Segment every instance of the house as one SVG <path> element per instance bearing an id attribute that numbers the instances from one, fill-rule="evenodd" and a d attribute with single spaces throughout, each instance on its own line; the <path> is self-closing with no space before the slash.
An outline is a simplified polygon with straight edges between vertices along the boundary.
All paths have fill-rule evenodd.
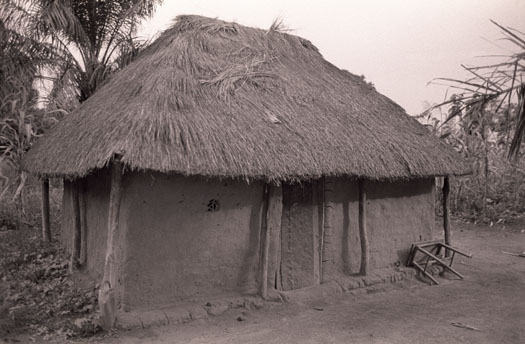
<path id="1" fill-rule="evenodd" d="M 254 293 L 271 289 L 291 290 L 322 283 L 338 277 L 404 263 L 412 242 L 429 239 L 434 222 L 434 177 L 468 174 L 468 168 L 455 151 L 425 129 L 402 109 L 361 78 L 328 63 L 310 41 L 281 31 L 278 26 L 263 30 L 199 16 L 178 16 L 174 24 L 132 62 L 31 148 L 24 163 L 27 170 L 44 178 L 55 177 L 64 178 L 63 217 L 63 239 L 85 271 L 94 278 L 109 282 L 121 309 L 153 308 L 170 303 L 229 293 Z"/>

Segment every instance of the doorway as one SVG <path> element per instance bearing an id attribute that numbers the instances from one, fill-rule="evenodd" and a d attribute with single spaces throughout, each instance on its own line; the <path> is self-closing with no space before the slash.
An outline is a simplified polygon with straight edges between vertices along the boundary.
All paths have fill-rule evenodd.
<path id="1" fill-rule="evenodd" d="M 319 277 L 318 232 L 319 222 L 317 192 L 317 182 L 304 182 L 300 184 L 283 184 L 283 210 L 281 224 L 281 284 L 282 290 L 291 290 L 310 286 L 318 283 Z"/>

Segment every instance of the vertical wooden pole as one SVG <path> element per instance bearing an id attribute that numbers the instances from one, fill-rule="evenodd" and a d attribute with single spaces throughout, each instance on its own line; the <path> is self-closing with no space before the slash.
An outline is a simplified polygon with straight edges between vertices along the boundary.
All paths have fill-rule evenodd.
<path id="1" fill-rule="evenodd" d="M 48 243 L 51 241 L 50 222 L 50 214 L 49 191 L 49 178 L 44 178 L 41 182 L 41 188 L 42 198 L 41 202 L 42 228 L 42 235 L 43 241 Z"/>
<path id="2" fill-rule="evenodd" d="M 281 186 L 271 184 L 269 192 L 269 198 L 267 222 L 267 226 L 269 233 L 269 243 L 268 266 L 268 288 L 281 289 L 280 278 L 281 246 L 281 226 L 283 207 L 282 199 L 283 197 L 283 190 Z"/>
<path id="3" fill-rule="evenodd" d="M 105 262 L 103 279 L 99 293 L 99 306 L 101 313 L 100 319 L 104 330 L 108 330 L 114 327 L 116 319 L 116 304 L 115 289 L 117 284 L 116 267 L 116 246 L 117 242 L 119 213 L 122 190 L 122 165 L 119 156 L 115 156 L 112 162 L 111 183 L 109 206 Z"/>
<path id="4" fill-rule="evenodd" d="M 450 188 L 449 183 L 449 177 L 445 175 L 442 191 L 443 218 L 443 226 L 444 232 L 445 244 L 451 245 L 450 225 L 449 220 L 449 213 L 448 200 Z M 446 250 L 446 257 L 449 257 L 451 253 L 449 250 Z"/>
<path id="5" fill-rule="evenodd" d="M 334 271 L 333 244 L 333 219 L 335 210 L 335 206 L 332 200 L 333 198 L 333 181 L 328 178 L 325 178 L 324 187 L 324 208 L 323 225 L 322 248 L 322 263 L 321 282 L 323 283 L 327 282 Z"/>
<path id="6" fill-rule="evenodd" d="M 268 218 L 269 200 L 270 186 L 265 182 L 263 190 L 263 197 L 261 227 L 261 234 L 263 239 L 263 243 L 261 255 L 262 267 L 261 265 L 260 293 L 263 299 L 266 299 L 268 295 L 268 260 L 270 241 L 270 231 L 268 227 Z"/>
<path id="7" fill-rule="evenodd" d="M 74 223 L 72 239 L 72 245 L 71 260 L 70 265 L 71 271 L 77 271 L 80 267 L 80 262 L 81 240 L 81 219 L 79 199 L 79 181 L 78 179 L 72 182 L 72 199 L 73 207 Z"/>
<path id="8" fill-rule="evenodd" d="M 360 275 L 368 275 L 369 271 L 369 245 L 367 233 L 366 212 L 366 204 L 367 200 L 365 186 L 365 182 L 363 179 L 359 179 L 359 229 L 361 248 L 361 254 Z"/>
<path id="9" fill-rule="evenodd" d="M 313 181 L 309 183 L 312 191 L 311 207 L 312 211 L 312 227 L 311 225 L 312 233 L 312 244 L 313 266 L 313 270 L 314 284 L 321 284 L 321 277 L 320 272 L 322 263 L 320 263 L 319 252 L 320 250 L 319 245 L 320 241 L 319 237 L 320 233 L 319 222 L 320 224 L 319 215 L 319 197 L 318 192 L 319 190 L 317 181 Z"/>
<path id="10" fill-rule="evenodd" d="M 86 193 L 87 189 L 86 188 L 86 184 L 87 180 L 85 179 L 81 182 L 80 187 L 79 201 L 80 207 L 81 231 L 81 243 L 80 258 L 80 262 L 82 266 L 86 266 L 87 262 L 87 212 L 87 206 Z"/>
<path id="11" fill-rule="evenodd" d="M 318 255 L 319 274 L 317 284 L 323 283 L 323 255 L 324 233 L 324 226 L 325 206 L 324 183 L 324 176 L 318 180 L 317 185 L 317 209 L 318 213 L 317 217 L 318 221 L 318 228 L 317 226 L 318 234 L 317 242 L 318 244 L 318 252 L 317 257 Z"/>
<path id="12" fill-rule="evenodd" d="M 115 286 L 116 276 L 114 276 L 115 268 L 115 251 L 116 241 L 115 241 L 118 229 L 118 225 L 120 205 L 122 186 L 122 166 L 119 158 L 115 158 L 112 164 L 111 185 L 108 218 L 107 243 L 106 248 L 105 263 L 103 280 L 110 282 L 110 285 L 113 289 Z"/>

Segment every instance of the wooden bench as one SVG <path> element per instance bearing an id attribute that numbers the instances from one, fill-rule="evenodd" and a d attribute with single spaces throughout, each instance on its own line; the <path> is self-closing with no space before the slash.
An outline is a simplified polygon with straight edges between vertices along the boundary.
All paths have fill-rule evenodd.
<path id="1" fill-rule="evenodd" d="M 427 272 L 429 265 L 436 264 L 441 265 L 446 270 L 450 271 L 461 279 L 465 278 L 452 267 L 453 261 L 456 253 L 472 259 L 472 255 L 461 251 L 444 243 L 443 240 L 432 240 L 412 244 L 407 262 L 407 266 L 416 268 L 419 271 L 430 280 L 437 285 L 440 283 Z M 417 260 L 418 252 L 423 255 L 421 259 Z M 447 252 L 447 251 L 452 252 L 449 258 Z M 450 262 L 446 263 L 447 258 Z M 446 257 L 443 257 L 444 252 Z"/>

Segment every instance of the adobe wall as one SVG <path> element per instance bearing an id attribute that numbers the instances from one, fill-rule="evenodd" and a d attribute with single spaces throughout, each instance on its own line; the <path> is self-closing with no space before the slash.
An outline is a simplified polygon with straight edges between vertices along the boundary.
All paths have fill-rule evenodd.
<path id="1" fill-rule="evenodd" d="M 359 267 L 361 254 L 358 223 L 358 182 L 347 178 L 333 178 L 333 192 L 329 194 L 330 198 L 324 201 L 331 201 L 334 206 L 332 223 L 333 239 L 331 244 L 334 251 L 333 255 L 335 271 L 341 274 L 351 274 L 359 271 Z"/>
<path id="2" fill-rule="evenodd" d="M 366 214 L 367 226 L 370 249 L 370 268 L 376 268 L 388 267 L 398 262 L 405 265 L 410 244 L 414 242 L 431 239 L 431 233 L 434 223 L 434 178 L 406 181 L 381 182 L 371 181 L 366 181 L 367 199 Z M 359 236 L 358 217 L 358 181 L 345 178 L 336 178 L 334 182 L 334 191 L 332 195 L 335 208 L 334 220 L 334 261 L 337 272 L 343 274 L 351 274 L 359 272 L 361 252 Z"/>
<path id="3" fill-rule="evenodd" d="M 85 209 L 86 213 L 85 215 L 87 235 L 86 246 L 88 254 L 87 261 L 87 272 L 99 282 L 101 281 L 104 273 L 107 235 L 107 227 L 109 204 L 109 197 L 111 185 L 111 180 L 110 169 L 102 169 L 84 179 L 85 186 L 84 193 L 86 201 Z"/>
<path id="4" fill-rule="evenodd" d="M 103 169 L 96 172 L 81 180 L 84 184 L 84 189 L 85 208 L 80 202 L 81 210 L 82 222 L 87 232 L 87 237 L 85 249 L 88 251 L 86 263 L 85 261 L 86 272 L 97 281 L 102 279 L 104 266 L 106 243 L 107 221 L 109 200 L 110 184 L 110 173 L 109 169 Z M 72 197 L 72 183 L 65 180 L 62 203 L 61 240 L 68 253 L 71 252 L 73 231 L 74 229 L 74 219 Z M 81 257 L 85 257 L 83 247 L 81 253 Z"/>
<path id="5" fill-rule="evenodd" d="M 367 218 L 368 230 L 372 239 L 370 246 L 370 263 L 372 267 L 385 267 L 397 262 L 405 265 L 411 243 L 431 239 L 431 235 L 434 224 L 434 178 L 386 183 L 373 182 L 367 184 L 367 193 L 368 201 Z"/>
<path id="6" fill-rule="evenodd" d="M 264 184 L 257 182 L 250 184 L 241 181 L 209 179 L 146 172 L 126 172 L 123 177 L 123 191 L 120 210 L 118 243 L 117 254 L 119 281 L 118 292 L 122 295 L 124 308 L 156 307 L 175 302 L 230 292 L 252 292 L 256 290 L 259 267 L 261 213 Z M 367 181 L 367 223 L 370 246 L 370 265 L 372 269 L 390 266 L 398 262 L 405 264 L 410 243 L 430 239 L 434 220 L 433 178 L 408 181 L 382 182 Z M 318 213 L 317 199 L 323 195 L 314 187 L 312 195 L 303 190 L 293 197 L 285 192 L 282 219 L 271 219 L 272 223 L 281 223 L 278 277 L 283 278 L 276 283 L 286 290 L 318 283 L 320 240 L 319 234 L 323 215 Z M 336 274 L 353 274 L 359 272 L 360 248 L 358 221 L 358 182 L 347 178 L 334 178 L 330 200 L 334 206 L 332 247 Z M 85 221 L 87 229 L 87 272 L 98 281 L 103 277 L 110 184 L 110 169 L 103 169 L 85 178 Z M 62 238 L 66 247 L 70 249 L 73 227 L 73 216 L 70 183 L 64 183 Z M 215 212 L 208 210 L 209 200 L 219 201 Z"/>
<path id="7" fill-rule="evenodd" d="M 122 239 L 128 243 L 122 276 L 124 286 L 123 304 L 125 308 L 154 307 L 178 301 L 214 295 L 230 291 L 254 291 L 257 285 L 257 276 L 259 264 L 261 207 L 263 195 L 263 184 L 255 182 L 249 185 L 244 182 L 228 180 L 207 180 L 197 177 L 134 172 L 126 174 L 121 210 L 121 229 L 125 228 L 127 237 Z M 210 200 L 218 200 L 219 208 L 215 211 L 208 211 Z"/>
<path id="8" fill-rule="evenodd" d="M 280 276 L 280 282 L 276 285 L 283 290 L 291 290 L 314 285 L 319 282 L 319 222 L 317 182 L 306 182 L 301 184 L 282 184 L 282 207 L 281 229 Z"/>
<path id="9" fill-rule="evenodd" d="M 63 246 L 69 254 L 71 250 L 72 237 L 74 222 L 73 216 L 72 201 L 72 186 L 70 182 L 64 180 L 63 186 L 63 190 L 61 212 L 61 234 L 59 238 Z"/>

